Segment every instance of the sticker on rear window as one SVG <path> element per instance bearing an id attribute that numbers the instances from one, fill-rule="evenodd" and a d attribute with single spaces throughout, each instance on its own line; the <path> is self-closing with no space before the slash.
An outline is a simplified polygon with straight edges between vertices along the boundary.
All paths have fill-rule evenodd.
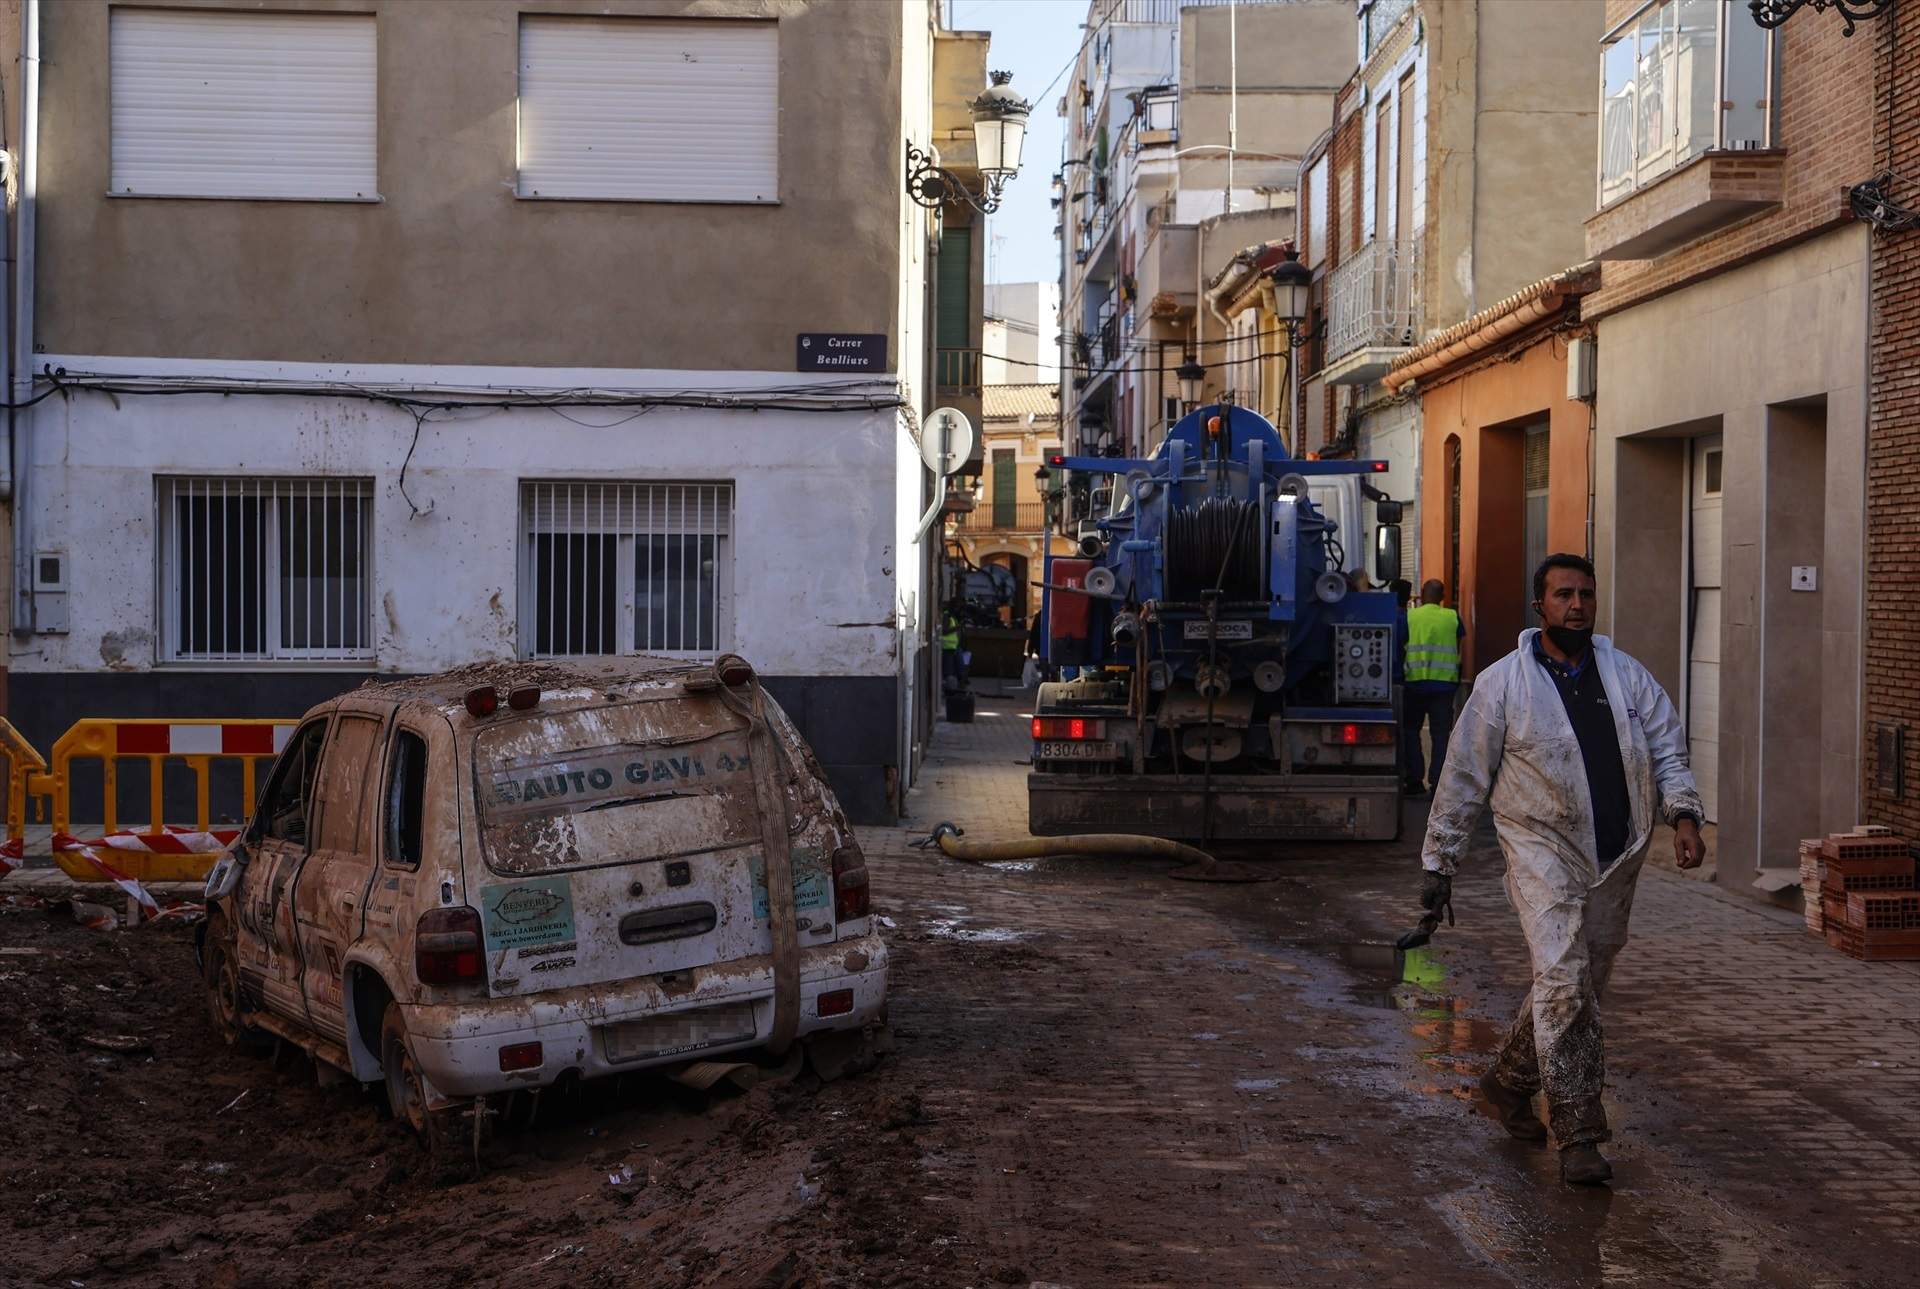
<path id="1" fill-rule="evenodd" d="M 828 873 L 822 865 L 818 854 L 810 850 L 794 849 L 790 854 L 796 912 L 803 912 L 827 908 L 831 900 L 831 887 Z M 766 866 L 763 854 L 757 853 L 748 859 L 754 888 L 754 914 L 757 920 L 770 920 L 769 895 L 766 878 Z"/>
<path id="2" fill-rule="evenodd" d="M 574 941 L 575 935 L 569 878 L 553 877 L 483 886 L 481 890 L 485 937 L 490 952 Z"/>
<path id="3" fill-rule="evenodd" d="M 711 791 L 716 781 L 743 774 L 751 768 L 748 756 L 725 747 L 704 745 L 698 750 L 668 752 L 643 749 L 619 749 L 612 752 L 577 754 L 559 759 L 503 766 L 491 772 L 488 779 L 488 812 L 491 818 L 570 811 L 682 792 Z"/>

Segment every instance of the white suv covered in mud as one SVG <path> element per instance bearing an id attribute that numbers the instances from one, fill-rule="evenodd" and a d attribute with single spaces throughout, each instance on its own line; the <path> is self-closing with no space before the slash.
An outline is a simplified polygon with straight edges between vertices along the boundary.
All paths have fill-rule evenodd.
<path id="1" fill-rule="evenodd" d="M 808 748 L 743 660 L 730 656 L 710 665 L 645 659 L 477 666 L 438 677 L 369 685 L 311 710 L 278 757 L 245 834 L 212 874 L 202 958 L 214 1021 L 231 1037 L 264 1029 L 366 1083 L 383 1079 L 395 1113 L 423 1131 L 447 1127 L 437 1112 L 492 1094 L 761 1048 L 779 1054 L 803 1040 L 821 1063 L 844 1067 L 882 1039 L 888 954 L 870 919 L 865 859 Z"/>

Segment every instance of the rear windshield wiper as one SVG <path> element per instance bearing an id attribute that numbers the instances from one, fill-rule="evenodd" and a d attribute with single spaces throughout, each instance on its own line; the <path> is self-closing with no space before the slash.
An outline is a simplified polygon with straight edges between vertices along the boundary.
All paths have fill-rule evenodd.
<path id="1" fill-rule="evenodd" d="M 586 808 L 587 812 L 674 799 L 689 799 L 697 797 L 703 794 L 675 791 L 624 797 L 598 802 Z"/>

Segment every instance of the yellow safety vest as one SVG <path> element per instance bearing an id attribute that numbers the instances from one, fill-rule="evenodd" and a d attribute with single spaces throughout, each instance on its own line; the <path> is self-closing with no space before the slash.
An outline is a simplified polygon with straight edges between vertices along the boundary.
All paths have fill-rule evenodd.
<path id="1" fill-rule="evenodd" d="M 953 616 L 949 615 L 943 619 L 943 631 L 941 637 L 941 646 L 943 650 L 958 650 L 960 642 L 959 623 Z"/>
<path id="2" fill-rule="evenodd" d="M 1405 679 L 1408 683 L 1429 682 L 1459 683 L 1461 674 L 1459 646 L 1460 619 L 1455 611 L 1439 604 L 1422 604 L 1408 609 L 1408 640 L 1405 664 Z"/>

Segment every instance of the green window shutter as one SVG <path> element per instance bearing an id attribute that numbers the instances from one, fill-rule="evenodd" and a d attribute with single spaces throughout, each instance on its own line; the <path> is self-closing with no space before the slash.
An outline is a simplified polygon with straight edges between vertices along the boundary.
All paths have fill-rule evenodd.
<path id="1" fill-rule="evenodd" d="M 945 230 L 941 237 L 937 274 L 936 346 L 943 349 L 966 349 L 971 347 L 971 227 L 958 227 Z"/>
<path id="2" fill-rule="evenodd" d="M 996 450 L 993 454 L 992 503 L 993 523 L 996 528 L 1010 529 L 1016 526 L 1017 486 L 1015 453 L 1009 450 Z"/>

